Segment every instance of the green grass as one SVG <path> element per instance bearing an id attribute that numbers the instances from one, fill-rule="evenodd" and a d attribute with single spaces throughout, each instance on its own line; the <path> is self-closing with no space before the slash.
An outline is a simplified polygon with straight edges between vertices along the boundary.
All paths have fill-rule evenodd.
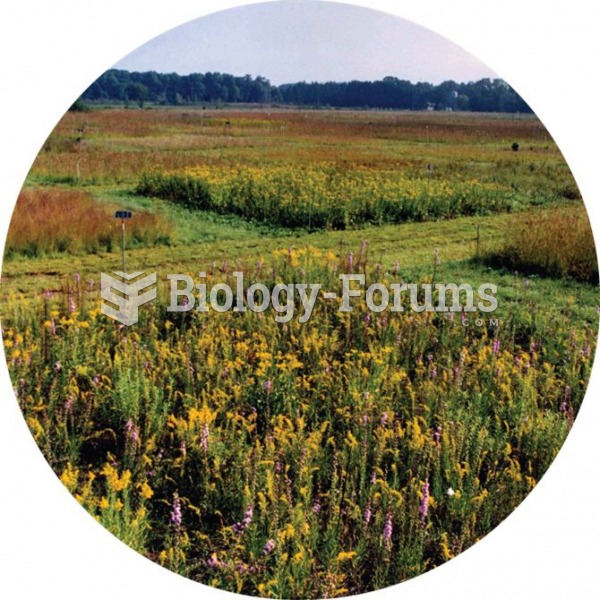
<path id="1" fill-rule="evenodd" d="M 128 249 L 126 253 L 129 268 L 139 270 L 160 270 L 172 272 L 195 272 L 215 261 L 235 261 L 242 258 L 245 263 L 253 263 L 262 258 L 267 258 L 277 249 L 291 247 L 314 246 L 326 251 L 344 254 L 359 247 L 362 241 L 368 241 L 371 260 L 390 267 L 397 261 L 402 267 L 432 264 L 435 249 L 438 248 L 442 261 L 470 259 L 475 255 L 476 247 L 477 225 L 480 225 L 482 246 L 496 244 L 501 240 L 508 217 L 504 215 L 476 218 L 471 217 L 431 223 L 377 226 L 342 232 L 323 232 L 309 233 L 301 231 L 275 230 L 275 235 L 271 235 L 271 228 L 254 225 L 240 219 L 223 217 L 175 207 L 169 203 L 140 198 L 117 192 L 94 195 L 109 202 L 118 202 L 125 209 L 143 209 L 151 205 L 159 212 L 162 208 L 175 221 L 173 246 Z M 15 284 L 20 291 L 39 291 L 46 285 L 53 287 L 60 278 L 71 276 L 75 270 L 72 257 L 65 255 L 38 259 L 16 257 L 4 264 L 4 290 L 11 290 Z M 120 251 L 77 257 L 77 268 L 81 276 L 97 278 L 102 270 L 110 271 L 119 267 Z"/>
<path id="2" fill-rule="evenodd" d="M 173 245 L 184 245 L 201 243 L 266 236 L 275 238 L 291 236 L 290 230 L 252 222 L 233 215 L 225 215 L 207 211 L 198 211 L 190 210 L 159 198 L 138 195 L 133 193 L 129 187 L 116 188 L 97 187 L 92 190 L 93 195 L 98 201 L 121 205 L 124 210 L 139 211 L 150 211 L 162 216 L 177 225 L 173 238 Z"/>

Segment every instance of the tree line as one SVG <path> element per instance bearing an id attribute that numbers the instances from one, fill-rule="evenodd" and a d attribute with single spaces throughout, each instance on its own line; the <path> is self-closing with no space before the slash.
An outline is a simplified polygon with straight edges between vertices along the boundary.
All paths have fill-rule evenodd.
<path id="1" fill-rule="evenodd" d="M 389 76 L 377 81 L 324 82 L 301 82 L 274 86 L 265 77 L 239 76 L 212 72 L 181 75 L 175 73 L 163 74 L 152 71 L 146 72 L 131 72 L 124 70 L 111 69 L 98 78 L 83 94 L 76 107 L 83 103 L 118 103 L 143 105 L 147 103 L 166 105 L 197 105 L 233 103 L 284 104 L 317 107 L 398 109 L 419 110 L 429 109 L 440 110 L 467 110 L 479 112 L 531 112 L 531 107 L 502 79 L 483 79 L 474 82 L 462 83 L 447 81 L 437 85 L 421 82 L 415 83 Z"/>

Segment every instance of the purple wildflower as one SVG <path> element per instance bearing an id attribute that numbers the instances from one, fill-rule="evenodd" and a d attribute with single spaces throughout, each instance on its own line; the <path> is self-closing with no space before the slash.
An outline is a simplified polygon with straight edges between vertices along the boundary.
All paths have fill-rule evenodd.
<path id="1" fill-rule="evenodd" d="M 202 450 L 205 454 L 208 452 L 209 442 L 209 428 L 208 424 L 205 423 L 202 430 L 200 441 L 200 446 Z"/>
<path id="2" fill-rule="evenodd" d="M 72 295 L 70 294 L 69 293 L 68 302 L 68 309 L 70 313 L 72 313 L 76 312 L 76 307 L 75 302 Z"/>
<path id="3" fill-rule="evenodd" d="M 313 505 L 312 510 L 312 512 L 316 515 L 318 515 L 320 513 L 322 506 L 319 500 L 317 499 Z"/>
<path id="4" fill-rule="evenodd" d="M 372 516 L 372 512 L 371 505 L 367 504 L 363 514 L 363 522 L 364 522 L 366 526 L 368 526 L 371 520 Z"/>
<path id="5" fill-rule="evenodd" d="M 137 443 L 138 439 L 138 430 L 137 426 L 134 426 L 130 434 L 130 438 L 133 444 Z"/>
<path id="6" fill-rule="evenodd" d="M 54 319 L 54 318 L 51 319 L 50 330 L 51 334 L 54 335 L 56 334 L 56 325 Z"/>
<path id="7" fill-rule="evenodd" d="M 174 526 L 176 531 L 178 532 L 181 526 L 182 522 L 182 515 L 181 502 L 177 493 L 174 493 L 173 498 L 172 509 L 170 515 L 170 521 Z"/>
<path id="8" fill-rule="evenodd" d="M 72 410 L 72 408 L 74 400 L 73 396 L 68 396 L 64 404 L 64 409 L 66 414 L 69 414 Z"/>
<path id="9" fill-rule="evenodd" d="M 371 315 L 368 313 L 367 313 L 364 318 L 365 324 L 368 327 L 370 325 L 371 321 Z"/>
<path id="10" fill-rule="evenodd" d="M 441 440 L 442 430 L 441 426 L 437 426 L 434 431 L 433 436 L 435 443 L 439 445 L 439 444 Z"/>
<path id="11" fill-rule="evenodd" d="M 573 409 L 571 403 L 572 392 L 571 391 L 571 387 L 567 385 L 564 391 L 564 398 L 560 408 L 561 412 L 565 415 L 570 425 L 572 426 L 574 419 L 574 414 Z"/>
<path id="12" fill-rule="evenodd" d="M 428 512 L 429 496 L 429 484 L 427 480 L 423 485 L 419 510 L 419 515 L 422 522 L 426 520 Z"/>
<path id="13" fill-rule="evenodd" d="M 274 550 L 276 545 L 275 541 L 273 539 L 269 539 L 265 544 L 262 553 L 265 557 L 266 556 L 270 555 Z"/>
<path id="14" fill-rule="evenodd" d="M 498 337 L 494 338 L 492 349 L 494 355 L 498 354 L 500 347 L 500 341 Z"/>
<path id="15" fill-rule="evenodd" d="M 354 260 L 353 253 L 351 252 L 349 252 L 347 258 L 348 264 L 348 268 L 351 269 L 352 269 L 354 264 Z"/>
<path id="16" fill-rule="evenodd" d="M 461 370 L 459 365 L 455 365 L 453 371 L 455 378 L 458 382 L 460 380 Z"/>
<path id="17" fill-rule="evenodd" d="M 233 530 L 236 535 L 241 536 L 245 531 L 250 524 L 252 520 L 253 516 L 253 506 L 248 506 L 244 514 L 242 521 L 237 523 L 233 525 Z"/>
<path id="18" fill-rule="evenodd" d="M 386 516 L 386 520 L 384 524 L 383 533 L 383 542 L 387 545 L 391 545 L 391 539 L 393 531 L 393 526 L 392 515 L 389 511 Z"/>
<path id="19" fill-rule="evenodd" d="M 133 443 L 133 444 L 137 443 L 138 439 L 138 428 L 130 418 L 125 425 L 125 431 L 127 435 L 127 441 Z"/>
<path id="20" fill-rule="evenodd" d="M 58 361 L 56 361 L 54 365 L 54 369 L 56 373 L 60 373 L 62 370 L 62 366 L 60 362 Z"/>
<path id="21" fill-rule="evenodd" d="M 387 412 L 383 412 L 381 416 L 380 421 L 381 426 L 384 427 L 387 425 L 388 420 L 388 416 Z"/>
<path id="22" fill-rule="evenodd" d="M 77 271 L 74 275 L 75 281 L 78 286 L 80 282 L 80 276 L 78 272 Z"/>
<path id="23" fill-rule="evenodd" d="M 269 379 L 265 382 L 264 387 L 264 388 L 267 394 L 267 396 L 269 395 L 272 389 L 272 381 Z"/>

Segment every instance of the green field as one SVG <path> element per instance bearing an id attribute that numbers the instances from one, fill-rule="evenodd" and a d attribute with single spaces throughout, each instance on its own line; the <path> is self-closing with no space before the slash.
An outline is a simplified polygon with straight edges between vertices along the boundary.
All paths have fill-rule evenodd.
<path id="1" fill-rule="evenodd" d="M 36 159 L 16 207 L 5 251 L 0 295 L 4 344 L 17 399 L 37 443 L 59 478 L 95 518 L 138 552 L 187 577 L 223 589 L 268 597 L 332 597 L 379 589 L 413 577 L 447 561 L 478 541 L 513 511 L 543 476 L 567 436 L 585 393 L 596 346 L 598 324 L 597 263 L 591 231 L 576 184 L 553 140 L 535 116 L 421 112 L 298 110 L 105 109 L 65 114 Z M 335 303 L 318 302 L 310 321 L 280 324 L 268 313 L 168 313 L 166 284 L 160 283 L 157 303 L 141 308 L 139 324 L 126 328 L 100 314 L 99 274 L 121 269 L 120 224 L 112 215 L 117 208 L 134 211 L 126 230 L 126 271 L 191 274 L 206 273 L 208 281 L 233 283 L 236 269 L 271 288 L 281 282 L 323 283 L 325 289 L 340 291 L 339 273 L 362 272 L 368 283 L 496 283 L 499 310 L 465 326 L 458 315 L 428 312 L 371 313 L 359 298 L 352 313 L 340 313 Z"/>

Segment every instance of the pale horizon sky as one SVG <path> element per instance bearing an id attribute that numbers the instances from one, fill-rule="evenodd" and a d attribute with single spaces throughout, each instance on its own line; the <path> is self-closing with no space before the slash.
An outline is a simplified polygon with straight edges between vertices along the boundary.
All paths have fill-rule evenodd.
<path id="1" fill-rule="evenodd" d="M 231 9 L 200 18 L 173 29 L 144 44 L 115 64 L 115 68 L 137 71 L 175 72 L 184 75 L 191 73 L 218 72 L 236 75 L 264 76 L 273 84 L 320 81 L 376 80 L 391 76 L 416 82 L 423 81 L 437 84 L 447 80 L 462 82 L 475 81 L 485 77 L 496 78 L 497 74 L 470 54 L 440 35 L 409 21 L 372 9 L 337 3 L 312 0 L 281 0 Z"/>

